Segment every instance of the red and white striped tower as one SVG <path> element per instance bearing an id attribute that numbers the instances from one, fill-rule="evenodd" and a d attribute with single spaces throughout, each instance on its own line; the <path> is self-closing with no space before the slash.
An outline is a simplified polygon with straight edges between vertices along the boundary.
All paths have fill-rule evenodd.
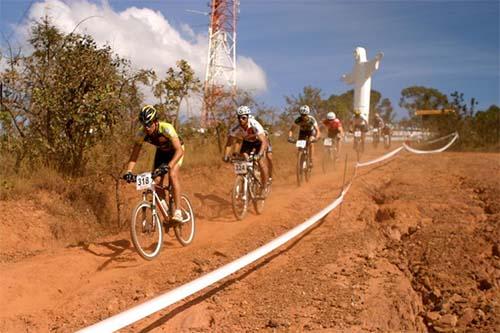
<path id="1" fill-rule="evenodd" d="M 209 39 L 208 56 L 204 86 L 204 104 L 201 117 L 202 127 L 210 126 L 213 119 L 215 102 L 221 95 L 229 90 L 233 96 L 236 92 L 236 28 L 239 0 L 211 0 L 210 9 Z"/>

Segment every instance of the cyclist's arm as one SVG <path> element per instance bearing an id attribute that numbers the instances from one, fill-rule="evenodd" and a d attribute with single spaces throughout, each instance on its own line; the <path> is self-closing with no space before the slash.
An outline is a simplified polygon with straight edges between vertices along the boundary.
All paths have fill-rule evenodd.
<path id="1" fill-rule="evenodd" d="M 234 137 L 230 135 L 227 136 L 226 144 L 224 150 L 224 157 L 228 157 L 230 153 L 232 146 L 232 145 L 234 141 Z"/>
<path id="2" fill-rule="evenodd" d="M 181 144 L 179 137 L 172 137 L 171 140 L 173 146 L 175 150 L 175 153 L 172 159 L 168 164 L 169 168 L 173 168 L 173 166 L 175 166 L 183 156 L 184 155 L 184 151 Z"/>
<path id="3" fill-rule="evenodd" d="M 260 157 L 264 156 L 264 154 L 266 151 L 268 147 L 268 140 L 265 134 L 266 133 L 262 133 L 257 136 L 257 137 L 260 142 L 261 140 L 261 144 L 260 148 L 259 153 L 258 153 Z"/>
<path id="4" fill-rule="evenodd" d="M 319 127 L 317 123 L 316 124 L 315 122 L 314 127 L 316 133 L 315 140 L 319 140 L 321 136 L 321 133 Z"/>
<path id="5" fill-rule="evenodd" d="M 298 127 L 294 122 L 290 128 L 288 135 L 289 138 L 294 136 L 293 135 L 294 130 Z"/>
<path id="6" fill-rule="evenodd" d="M 138 143 L 136 143 L 133 148 L 127 167 L 127 172 L 132 172 L 133 168 L 134 168 L 140 152 L 142 145 Z"/>

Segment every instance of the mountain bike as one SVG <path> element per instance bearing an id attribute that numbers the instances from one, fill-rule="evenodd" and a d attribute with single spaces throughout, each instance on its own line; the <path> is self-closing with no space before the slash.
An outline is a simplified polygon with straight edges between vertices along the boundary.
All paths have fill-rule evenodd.
<path id="1" fill-rule="evenodd" d="M 155 183 L 154 179 L 157 177 L 167 173 L 164 167 L 161 166 L 152 173 L 149 172 L 133 175 L 133 180 L 136 184 L 136 189 L 142 192 L 142 199 L 133 210 L 130 223 L 132 241 L 136 249 L 140 256 L 147 260 L 151 260 L 159 254 L 163 244 L 163 237 L 172 227 L 179 243 L 184 246 L 189 245 L 193 240 L 195 233 L 195 217 L 190 200 L 186 195 L 182 194 L 178 209 L 182 211 L 182 221 L 178 222 L 171 219 L 174 214 L 174 208 L 173 188 L 170 183 L 165 187 Z M 165 189 L 167 201 L 162 199 L 158 196 L 157 189 Z M 163 231 L 159 210 L 163 216 L 164 220 L 163 225 L 166 231 Z"/>
<path id="2" fill-rule="evenodd" d="M 323 144 L 324 148 L 322 163 L 322 168 L 324 173 L 326 173 L 330 171 L 333 171 L 335 167 L 335 163 L 337 159 L 337 140 L 339 140 L 340 139 L 336 136 L 335 138 L 328 137 L 324 138 Z"/>
<path id="3" fill-rule="evenodd" d="M 238 220 L 242 220 L 246 215 L 249 203 L 252 202 L 255 210 L 257 214 L 261 214 L 264 208 L 264 204 L 267 193 L 263 193 L 264 189 L 261 180 L 260 168 L 258 162 L 255 158 L 254 151 L 247 158 L 245 155 L 235 156 L 230 160 L 233 164 L 236 177 L 232 192 L 232 206 L 234 215 Z"/>
<path id="4" fill-rule="evenodd" d="M 298 150 L 297 164 L 296 169 L 297 185 L 300 186 L 305 182 L 309 181 L 311 174 L 311 162 L 309 154 L 309 146 L 312 142 L 308 140 L 295 140 L 291 139 L 290 143 L 295 143 Z"/>
<path id="5" fill-rule="evenodd" d="M 385 129 L 381 131 L 383 132 L 382 133 L 384 146 L 385 149 L 389 149 L 391 145 L 391 135 L 390 130 Z"/>
<path id="6" fill-rule="evenodd" d="M 378 146 L 380 141 L 380 129 L 378 128 L 373 128 L 372 133 L 373 146 L 376 150 Z"/>
<path id="7" fill-rule="evenodd" d="M 362 132 L 360 129 L 356 129 L 355 128 L 354 133 L 353 147 L 356 152 L 357 160 L 358 162 L 360 159 L 361 155 L 364 151 L 364 142 Z"/>

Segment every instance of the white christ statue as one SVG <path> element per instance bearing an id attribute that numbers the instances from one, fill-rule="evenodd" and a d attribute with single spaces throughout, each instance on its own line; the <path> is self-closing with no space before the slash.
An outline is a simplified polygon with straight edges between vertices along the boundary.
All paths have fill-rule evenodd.
<path id="1" fill-rule="evenodd" d="M 374 72 L 378 70 L 380 61 L 384 55 L 380 51 L 373 60 L 367 61 L 366 50 L 361 47 L 357 47 L 354 51 L 355 64 L 353 70 L 350 74 L 346 74 L 342 75 L 342 80 L 347 84 L 354 85 L 354 102 L 353 109 L 360 111 L 362 117 L 368 122 L 369 114 L 371 83 L 371 77 Z"/>

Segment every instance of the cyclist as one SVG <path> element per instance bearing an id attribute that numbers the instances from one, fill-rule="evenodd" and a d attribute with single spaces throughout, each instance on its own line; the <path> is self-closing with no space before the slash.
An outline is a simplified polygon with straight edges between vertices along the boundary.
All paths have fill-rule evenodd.
<path id="1" fill-rule="evenodd" d="M 251 111 L 249 107 L 245 105 L 242 105 L 237 108 L 236 112 L 239 123 L 229 131 L 228 137 L 226 143 L 223 160 L 225 162 L 229 162 L 230 158 L 229 156 L 234 140 L 242 140 L 240 151 L 241 154 L 247 155 L 254 151 L 255 153 L 254 158 L 258 160 L 258 163 L 261 170 L 261 181 L 263 186 L 261 190 L 265 193 L 267 193 L 267 189 L 270 182 L 269 178 L 267 161 L 266 154 L 268 147 L 268 139 L 263 127 L 255 118 L 250 115 Z"/>
<path id="2" fill-rule="evenodd" d="M 327 137 L 332 139 L 335 142 L 338 155 L 340 152 L 340 140 L 344 135 L 344 133 L 341 121 L 337 118 L 335 113 L 333 112 L 328 112 L 327 115 L 326 119 L 322 122 L 323 126 L 327 129 Z"/>
<path id="3" fill-rule="evenodd" d="M 179 222 L 182 221 L 182 214 L 179 208 L 181 190 L 179 179 L 179 170 L 183 162 L 184 148 L 182 140 L 178 135 L 171 123 L 158 121 L 157 110 L 151 105 L 145 105 L 139 113 L 139 120 L 142 126 L 142 130 L 137 133 L 136 142 L 133 148 L 127 167 L 127 172 L 123 178 L 129 182 L 132 180 L 132 171 L 138 158 L 143 142 L 147 142 L 157 147 L 154 160 L 153 171 L 161 166 L 168 172 L 169 183 L 170 181 L 173 187 L 174 205 L 174 215 L 172 219 Z M 154 180 L 157 184 L 163 184 L 165 176 L 161 175 Z M 158 192 L 160 199 L 165 199 L 165 191 L 159 188 Z"/>
<path id="4" fill-rule="evenodd" d="M 320 132 L 317 121 L 314 117 L 310 115 L 310 109 L 308 105 L 304 105 L 299 108 L 300 117 L 296 118 L 289 131 L 288 137 L 288 141 L 294 143 L 293 136 L 294 129 L 299 128 L 299 135 L 298 140 L 306 140 L 312 143 L 316 141 L 320 138 Z M 313 145 L 309 144 L 308 146 L 310 159 L 309 164 L 310 168 L 314 167 L 313 166 L 313 156 L 314 152 Z"/>
<path id="5" fill-rule="evenodd" d="M 368 130 L 368 124 L 366 120 L 362 117 L 361 118 L 361 114 L 360 110 L 354 110 L 354 117 L 351 123 L 350 128 L 350 132 L 352 133 L 357 130 L 360 130 L 362 134 L 361 139 L 361 149 L 364 150 L 365 136 L 365 134 Z"/>
<path id="6" fill-rule="evenodd" d="M 384 126 L 381 133 L 382 137 L 383 137 L 387 135 L 388 137 L 388 141 L 386 144 L 386 148 L 389 148 L 391 144 L 392 130 L 390 124 L 386 122 L 384 125 Z"/>
<path id="7" fill-rule="evenodd" d="M 268 141 L 268 147 L 266 152 L 266 156 L 268 165 L 269 181 L 270 184 L 272 182 L 273 172 L 273 165 L 272 154 L 273 156 L 272 148 L 271 139 L 270 141 L 269 133 L 266 129 L 265 131 L 266 137 Z"/>
<path id="8" fill-rule="evenodd" d="M 374 120 L 373 127 L 378 129 L 380 130 L 384 128 L 385 126 L 384 121 L 378 112 L 376 112 L 375 115 Z"/>

